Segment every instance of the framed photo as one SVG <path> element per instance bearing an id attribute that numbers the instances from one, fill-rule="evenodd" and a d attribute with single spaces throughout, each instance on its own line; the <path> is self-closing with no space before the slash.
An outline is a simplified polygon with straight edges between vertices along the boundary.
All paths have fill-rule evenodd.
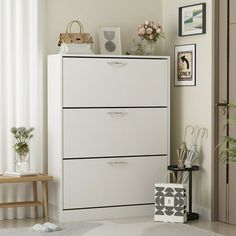
<path id="1" fill-rule="evenodd" d="M 200 3 L 202 4 L 198 4 L 181 7 L 179 9 L 179 36 L 184 36 L 202 34 L 206 33 L 206 3 Z"/>
<path id="2" fill-rule="evenodd" d="M 190 44 L 188 45 L 179 45 L 175 46 L 175 86 L 195 86 L 196 84 L 196 44 Z"/>
<path id="3" fill-rule="evenodd" d="M 106 27 L 102 26 L 100 27 L 99 28 L 99 35 L 100 49 L 100 53 L 102 54 L 106 54 L 121 55 L 122 53 L 121 45 L 120 28 L 118 27 Z"/>

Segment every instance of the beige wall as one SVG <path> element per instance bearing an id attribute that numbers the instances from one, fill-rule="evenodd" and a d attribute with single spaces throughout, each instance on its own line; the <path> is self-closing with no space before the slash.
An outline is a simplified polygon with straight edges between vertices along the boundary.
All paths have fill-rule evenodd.
<path id="1" fill-rule="evenodd" d="M 99 25 L 106 26 L 119 26 L 121 29 L 121 35 L 123 54 L 127 51 L 136 35 L 136 29 L 138 25 L 147 19 L 153 20 L 163 25 L 165 33 L 165 38 L 157 51 L 161 54 L 163 45 L 163 55 L 171 55 L 171 157 L 173 163 L 176 159 L 176 150 L 183 138 L 185 125 L 191 124 L 195 127 L 205 127 L 208 131 L 208 137 L 203 139 L 198 145 L 201 146 L 200 153 L 200 159 L 201 171 L 194 173 L 193 179 L 194 189 L 194 210 L 201 213 L 204 218 L 210 218 L 211 206 L 211 174 L 212 163 L 211 159 L 214 148 L 212 144 L 213 139 L 212 130 L 213 87 L 212 72 L 212 5 L 213 0 L 150 0 L 146 1 L 140 0 L 118 1 L 102 0 L 98 1 L 90 0 L 47 0 L 45 16 L 47 21 L 46 44 L 48 54 L 57 53 L 58 49 L 57 45 L 59 33 L 64 31 L 68 22 L 73 19 L 79 19 L 84 25 L 86 31 L 91 33 L 94 39 L 94 48 L 96 53 L 100 52 L 97 32 Z M 194 87 L 173 87 L 174 75 L 174 45 L 186 44 L 197 43 L 197 85 Z M 198 3 L 200 2 L 207 2 L 207 33 L 204 35 L 182 37 L 178 37 L 178 7 Z M 191 138 L 187 144 L 190 145 L 194 142 Z"/>
<path id="2" fill-rule="evenodd" d="M 57 53 L 58 49 L 57 45 L 59 33 L 64 32 L 68 22 L 74 19 L 80 20 L 83 24 L 86 31 L 91 33 L 94 39 L 94 48 L 96 53 L 99 53 L 98 41 L 98 37 L 97 33 L 99 25 L 104 26 L 119 26 L 121 29 L 122 50 L 124 54 L 132 43 L 133 38 L 136 37 L 136 28 L 146 20 L 153 20 L 159 23 L 162 23 L 162 0 L 150 0 L 146 1 L 140 0 L 121 0 L 117 1 L 111 0 L 101 0 L 97 1 L 93 0 L 47 0 L 47 38 L 48 54 Z M 158 51 L 161 52 L 161 44 Z"/>
<path id="3" fill-rule="evenodd" d="M 164 50 L 164 54 L 171 56 L 171 134 L 171 156 L 172 162 L 176 162 L 176 151 L 184 137 L 184 128 L 188 125 L 192 125 L 196 128 L 203 127 L 207 129 L 208 133 L 208 137 L 201 140 L 198 144 L 200 148 L 200 161 L 201 171 L 193 174 L 193 199 L 193 210 L 200 213 L 205 218 L 210 219 L 211 209 L 211 186 L 212 152 L 214 149 L 212 143 L 213 139 L 212 132 L 212 118 L 213 100 L 212 59 L 212 0 L 205 1 L 197 0 L 163 0 L 163 22 L 165 30 Z M 174 87 L 174 45 L 191 44 L 196 42 L 196 86 L 186 87 Z M 203 2 L 207 2 L 207 23 L 206 34 L 193 36 L 182 37 L 178 37 L 178 9 L 179 7 Z M 189 138 L 187 143 L 189 147 L 194 142 L 194 138 Z"/>

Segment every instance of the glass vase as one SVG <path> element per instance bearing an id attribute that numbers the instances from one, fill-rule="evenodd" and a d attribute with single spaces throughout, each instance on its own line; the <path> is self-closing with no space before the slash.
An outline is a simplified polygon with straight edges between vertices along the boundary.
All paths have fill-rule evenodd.
<path id="1" fill-rule="evenodd" d="M 142 42 L 136 42 L 134 39 L 133 43 L 128 52 L 128 55 L 144 55 L 143 45 Z"/>
<path id="2" fill-rule="evenodd" d="M 16 172 L 25 173 L 30 171 L 30 157 L 29 153 L 26 155 L 19 156 L 18 154 L 16 155 L 15 166 L 15 170 Z"/>
<path id="3" fill-rule="evenodd" d="M 156 43 L 154 41 L 146 40 L 144 44 L 144 55 L 155 55 L 156 49 Z"/>

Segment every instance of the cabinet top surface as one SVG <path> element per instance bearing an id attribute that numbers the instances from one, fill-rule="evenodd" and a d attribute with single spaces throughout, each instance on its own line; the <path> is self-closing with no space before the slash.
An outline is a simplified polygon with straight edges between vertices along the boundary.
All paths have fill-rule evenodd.
<path id="1" fill-rule="evenodd" d="M 93 54 L 89 55 L 75 54 L 52 54 L 48 56 L 55 56 L 63 58 L 96 58 L 110 58 L 127 59 L 153 59 L 168 60 L 169 58 L 169 56 L 149 56 L 145 55 L 141 56 L 137 55 L 111 55 Z"/>

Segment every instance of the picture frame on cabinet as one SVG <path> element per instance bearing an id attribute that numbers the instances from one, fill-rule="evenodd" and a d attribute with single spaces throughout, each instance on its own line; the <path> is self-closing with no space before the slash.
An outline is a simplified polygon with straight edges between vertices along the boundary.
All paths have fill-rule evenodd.
<path id="1" fill-rule="evenodd" d="M 175 81 L 174 85 L 177 86 L 196 86 L 196 44 L 187 44 L 185 45 L 176 45 L 174 55 L 175 53 Z"/>
<path id="2" fill-rule="evenodd" d="M 205 34 L 206 32 L 206 3 L 199 3 L 201 4 L 197 4 L 186 6 L 180 7 L 179 10 L 179 36 L 188 36 L 192 35 Z"/>
<path id="3" fill-rule="evenodd" d="M 101 54 L 120 55 L 122 55 L 121 39 L 120 32 L 120 27 L 116 27 L 112 26 L 110 27 L 104 26 L 100 26 L 99 29 L 99 34 L 100 52 Z"/>

